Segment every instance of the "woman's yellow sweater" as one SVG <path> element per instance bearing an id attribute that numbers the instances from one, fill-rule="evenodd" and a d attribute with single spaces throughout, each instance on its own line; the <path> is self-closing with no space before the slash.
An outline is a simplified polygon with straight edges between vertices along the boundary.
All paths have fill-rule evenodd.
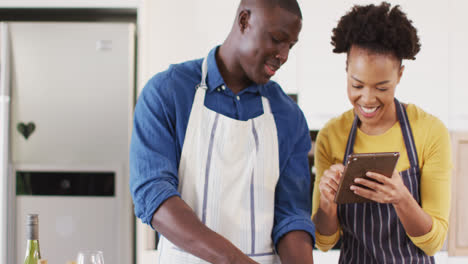
<path id="1" fill-rule="evenodd" d="M 429 233 L 418 237 L 408 236 L 416 246 L 429 255 L 434 255 L 442 246 L 446 237 L 448 226 L 448 220 L 450 208 L 450 194 L 452 166 L 450 140 L 448 130 L 441 121 L 413 104 L 409 104 L 406 109 L 411 126 L 416 147 L 421 171 L 420 190 L 422 209 L 432 217 L 433 224 Z M 349 110 L 340 116 L 329 121 L 317 136 L 315 155 L 316 178 L 314 187 L 312 217 L 317 213 L 320 200 L 319 183 L 324 171 L 333 164 L 342 163 L 348 137 L 354 118 L 354 110 Z M 390 129 L 383 134 L 374 136 L 365 134 L 358 128 L 354 148 L 354 153 L 379 152 L 400 152 L 400 158 L 397 164 L 397 171 L 408 170 L 410 166 L 399 122 L 396 122 Z M 316 246 L 323 251 L 327 251 L 337 243 L 341 233 L 339 229 L 334 235 L 328 236 L 322 235 L 316 231 Z"/>

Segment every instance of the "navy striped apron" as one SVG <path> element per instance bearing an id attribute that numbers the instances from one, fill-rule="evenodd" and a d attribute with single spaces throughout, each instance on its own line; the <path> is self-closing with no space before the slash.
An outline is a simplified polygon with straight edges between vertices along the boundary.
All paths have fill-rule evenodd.
<path id="1" fill-rule="evenodd" d="M 413 243 L 407 235 L 392 205 L 373 202 L 360 203 L 337 205 L 338 216 L 342 229 L 342 242 L 339 263 L 435 263 L 434 258 L 427 255 Z M 406 171 L 400 172 L 404 183 L 415 199 L 420 205 L 420 191 L 419 193 L 420 171 L 417 153 L 410 125 L 404 105 L 400 103 L 397 99 L 394 99 L 397 115 L 401 128 L 410 164 L 410 168 Z M 352 153 L 355 140 L 357 127 L 360 121 L 356 114 L 348 139 L 343 164 L 346 164 L 348 155 Z"/>

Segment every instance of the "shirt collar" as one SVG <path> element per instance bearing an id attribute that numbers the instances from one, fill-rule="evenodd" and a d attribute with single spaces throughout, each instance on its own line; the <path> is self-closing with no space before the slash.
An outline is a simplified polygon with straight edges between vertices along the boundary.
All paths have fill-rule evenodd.
<path id="1" fill-rule="evenodd" d="M 224 80 L 221 75 L 217 64 L 215 56 L 220 46 L 216 46 L 216 47 L 212 49 L 209 53 L 207 57 L 208 68 L 207 73 L 207 84 L 208 88 L 207 91 L 210 92 L 214 91 L 217 88 L 225 84 Z M 261 85 L 253 84 L 248 87 L 239 93 L 241 94 L 246 92 L 250 92 L 255 93 L 261 92 L 262 89 L 259 88 L 263 86 L 264 85 Z"/>

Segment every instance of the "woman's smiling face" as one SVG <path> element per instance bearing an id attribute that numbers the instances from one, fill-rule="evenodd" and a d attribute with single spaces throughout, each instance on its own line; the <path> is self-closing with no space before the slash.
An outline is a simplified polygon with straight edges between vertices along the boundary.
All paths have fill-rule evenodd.
<path id="1" fill-rule="evenodd" d="M 394 106 L 395 86 L 399 83 L 404 68 L 398 59 L 392 55 L 388 54 L 379 54 L 357 46 L 352 46 L 348 54 L 347 63 L 347 87 L 348 97 L 354 108 L 355 113 L 357 114 L 361 122 L 361 129 L 371 131 L 385 131 L 392 126 L 396 119 L 395 104 Z"/>

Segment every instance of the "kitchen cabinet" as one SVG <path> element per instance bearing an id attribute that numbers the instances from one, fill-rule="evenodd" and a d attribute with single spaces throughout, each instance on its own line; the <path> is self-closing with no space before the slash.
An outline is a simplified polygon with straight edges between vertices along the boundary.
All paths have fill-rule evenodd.
<path id="1" fill-rule="evenodd" d="M 448 246 L 448 251 L 450 255 L 461 256 L 468 256 L 468 226 L 465 224 L 468 223 L 468 212 L 467 208 L 468 200 L 468 194 L 465 189 L 468 184 L 468 163 L 466 162 L 468 159 L 468 132 L 456 132 L 451 134 L 452 141 L 454 168 L 452 176 L 452 183 L 451 212 L 449 225 Z"/>

